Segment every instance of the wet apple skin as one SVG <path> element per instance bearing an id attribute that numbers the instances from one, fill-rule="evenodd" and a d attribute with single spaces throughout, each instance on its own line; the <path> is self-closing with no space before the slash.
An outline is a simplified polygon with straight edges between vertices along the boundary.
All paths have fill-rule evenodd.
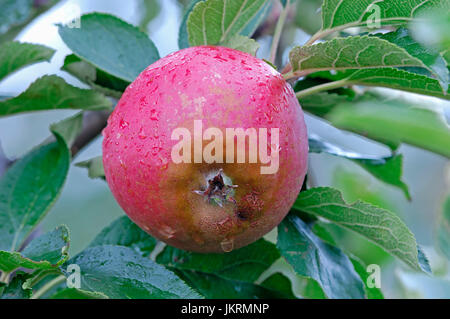
<path id="1" fill-rule="evenodd" d="M 240 248 L 256 241 L 279 224 L 289 211 L 300 191 L 307 169 L 308 145 L 307 132 L 302 110 L 292 89 L 278 72 L 265 62 L 246 53 L 223 47 L 201 46 L 181 50 L 161 59 L 147 68 L 126 90 L 109 119 L 103 134 L 103 159 L 106 179 L 114 196 L 127 215 L 140 227 L 151 235 L 168 244 L 184 250 L 207 253 L 217 253 Z M 226 128 L 268 128 L 279 128 L 279 169 L 275 174 L 261 175 L 261 163 L 189 163 L 174 164 L 171 157 L 172 148 L 179 141 L 170 139 L 175 128 L 185 127 L 193 133 L 194 120 L 202 120 L 204 130 L 210 127 L 220 128 L 225 138 Z M 209 178 L 221 169 L 236 187 L 233 198 L 235 203 L 230 202 L 220 207 L 195 192 L 206 188 Z M 202 141 L 204 147 L 210 142 Z"/>

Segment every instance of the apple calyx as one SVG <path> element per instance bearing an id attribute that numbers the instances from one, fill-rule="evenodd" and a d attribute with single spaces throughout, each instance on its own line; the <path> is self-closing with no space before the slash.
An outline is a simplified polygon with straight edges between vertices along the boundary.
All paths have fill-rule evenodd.
<path id="1" fill-rule="evenodd" d="M 225 203 L 231 203 L 236 205 L 236 201 L 233 197 L 235 192 L 233 190 L 239 186 L 233 185 L 231 179 L 223 173 L 223 169 L 219 169 L 217 173 L 212 173 L 210 178 L 207 178 L 207 184 L 205 190 L 195 190 L 194 193 L 204 196 L 205 200 L 213 204 L 223 207 Z"/>

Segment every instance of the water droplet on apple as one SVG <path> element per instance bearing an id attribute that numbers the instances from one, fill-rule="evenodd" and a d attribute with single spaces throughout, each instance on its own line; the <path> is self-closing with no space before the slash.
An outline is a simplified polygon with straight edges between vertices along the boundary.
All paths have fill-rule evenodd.
<path id="1" fill-rule="evenodd" d="M 156 146 L 152 148 L 151 153 L 154 157 L 155 156 L 160 152 L 161 148 L 162 147 Z"/>
<path id="2" fill-rule="evenodd" d="M 120 123 L 119 125 L 121 129 L 124 129 L 128 127 L 129 125 L 130 124 L 123 119 L 122 120 L 121 118 Z"/>
<path id="3" fill-rule="evenodd" d="M 162 225 L 160 230 L 159 231 L 160 235 L 166 239 L 169 239 L 173 238 L 176 231 L 169 226 L 167 225 Z"/>
<path id="4" fill-rule="evenodd" d="M 157 121 L 159 119 L 159 115 L 156 109 L 153 109 L 149 112 L 151 112 L 150 115 L 150 119 L 154 121 Z"/>
<path id="5" fill-rule="evenodd" d="M 142 139 L 146 139 L 147 137 L 147 136 L 144 131 L 144 130 L 143 126 L 140 130 L 139 134 L 138 135 L 139 138 Z"/>
<path id="6" fill-rule="evenodd" d="M 221 242 L 221 247 L 224 252 L 231 252 L 233 250 L 234 246 L 234 239 L 226 239 Z"/>
<path id="7" fill-rule="evenodd" d="M 168 160 L 165 158 L 161 156 L 160 155 L 159 160 L 160 170 L 166 170 L 168 167 Z"/>

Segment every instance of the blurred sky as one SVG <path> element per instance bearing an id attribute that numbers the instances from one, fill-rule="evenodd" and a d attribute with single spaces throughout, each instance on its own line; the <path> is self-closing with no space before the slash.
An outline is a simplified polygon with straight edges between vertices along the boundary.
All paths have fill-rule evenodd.
<path id="1" fill-rule="evenodd" d="M 345 160 L 325 155 L 312 155 L 310 160 L 316 182 L 321 185 L 330 185 L 335 184 L 336 171 L 355 171 L 362 176 L 367 188 L 379 193 L 389 201 L 415 234 L 420 244 L 430 248 L 433 243 L 433 232 L 436 221 L 436 215 L 440 212 L 445 195 L 449 195 L 450 176 L 449 161 L 440 156 L 408 146 L 402 146 L 399 151 L 405 155 L 404 167 L 405 181 L 409 185 L 413 201 L 408 203 L 401 191 L 378 182 L 357 166 Z M 57 32 L 56 23 L 66 22 L 74 16 L 71 10 L 74 4 L 78 5 L 83 13 L 98 11 L 111 13 L 133 24 L 138 24 L 141 17 L 140 7 L 142 3 L 138 0 L 129 1 L 111 0 L 71 0 L 65 1 L 37 20 L 19 35 L 18 40 L 35 43 L 42 43 L 57 50 L 51 63 L 41 63 L 27 68 L 11 76 L 0 84 L 0 95 L 16 95 L 27 88 L 36 78 L 45 74 L 58 74 L 72 84 L 84 87 L 80 82 L 64 72 L 60 71 L 64 58 L 70 51 L 61 40 Z M 90 180 L 85 169 L 72 166 L 63 193 L 43 225 L 43 230 L 49 230 L 61 224 L 66 224 L 77 237 L 72 236 L 71 253 L 78 252 L 105 226 L 123 213 L 116 203 L 108 189 L 106 183 L 100 180 Z M 50 111 L 16 116 L 0 119 L 0 141 L 7 156 L 11 158 L 18 158 L 49 136 L 48 125 L 77 112 L 71 111 Z M 176 0 L 165 0 L 160 2 L 162 9 L 160 13 L 148 26 L 149 37 L 154 41 L 162 57 L 177 50 L 177 36 L 183 10 Z M 339 144 L 347 149 L 373 155 L 379 154 L 388 155 L 389 151 L 384 147 L 368 141 L 349 133 L 343 133 L 312 117 L 307 116 L 307 123 L 309 130 L 331 142 Z M 406 97 L 419 105 L 429 105 L 434 108 L 449 108 L 449 102 L 415 95 L 395 92 L 394 94 Z M 75 163 L 101 154 L 101 138 L 98 138 L 77 157 Z M 262 38 L 262 49 L 259 54 L 262 58 L 270 46 L 270 37 Z M 302 44 L 306 39 L 306 35 L 299 30 L 295 35 L 295 44 Z M 287 51 L 283 56 L 287 59 Z"/>

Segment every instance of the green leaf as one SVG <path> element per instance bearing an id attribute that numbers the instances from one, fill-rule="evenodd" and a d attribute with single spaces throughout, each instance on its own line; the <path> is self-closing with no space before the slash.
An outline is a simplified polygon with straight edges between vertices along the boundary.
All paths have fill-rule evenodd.
<path id="1" fill-rule="evenodd" d="M 326 117 L 334 126 L 357 133 L 389 145 L 392 149 L 396 149 L 402 142 L 425 149 L 450 158 L 450 129 L 443 118 L 437 113 L 430 110 L 413 107 L 399 102 L 383 103 L 375 101 L 366 101 L 366 102 L 347 104 L 341 104 L 331 111 Z"/>
<path id="2" fill-rule="evenodd" d="M 110 245 L 125 246 L 131 248 L 135 251 L 139 252 L 142 256 L 149 256 L 157 244 L 157 240 L 146 233 L 135 224 L 126 216 L 122 216 L 116 220 L 110 225 L 102 230 L 90 244 L 89 247 L 93 247 L 105 245 Z"/>
<path id="3" fill-rule="evenodd" d="M 92 13 L 81 16 L 81 28 L 70 28 L 66 26 L 59 25 L 59 34 L 65 43 L 76 55 L 90 63 L 96 67 L 114 76 L 125 81 L 131 82 L 148 66 L 160 59 L 158 51 L 153 43 L 146 34 L 142 32 L 137 28 L 112 15 L 97 13 Z"/>
<path id="4" fill-rule="evenodd" d="M 56 133 L 64 139 L 68 147 L 72 146 L 72 145 L 82 129 L 83 123 L 83 113 L 81 112 L 74 115 L 59 122 L 55 123 L 50 126 L 50 130 Z"/>
<path id="5" fill-rule="evenodd" d="M 449 68 L 450 64 L 450 49 L 446 49 L 442 51 L 441 54 L 445 60 Z"/>
<path id="6" fill-rule="evenodd" d="M 269 289 L 262 286 L 247 282 L 224 279 L 218 276 L 192 271 L 177 271 L 180 277 L 204 296 L 209 299 L 285 299 L 290 297 L 282 292 Z"/>
<path id="7" fill-rule="evenodd" d="M 377 37 L 367 36 L 352 36 L 344 38 L 339 38 L 309 46 L 303 46 L 295 47 L 290 53 L 290 60 L 293 67 L 293 72 L 300 74 L 328 70 L 340 70 L 391 67 L 421 67 L 426 68 L 426 66 L 422 61 L 408 53 L 406 50 L 388 41 Z"/>
<path id="8" fill-rule="evenodd" d="M 207 45 L 215 45 L 222 44 L 227 42 L 236 35 L 251 36 L 264 17 L 271 4 L 269 0 L 236 0 L 232 1 L 212 0 L 206 0 L 196 4 L 189 16 L 187 22 L 188 37 L 190 46 Z"/>
<path id="9" fill-rule="evenodd" d="M 58 267 L 66 261 L 68 257 L 67 251 L 69 246 L 69 230 L 64 226 L 60 226 L 51 232 L 38 237 L 30 242 L 30 243 L 21 253 L 15 252 L 0 251 L 0 270 L 8 273 L 19 268 L 33 269 L 49 269 Z"/>
<path id="10" fill-rule="evenodd" d="M 5 33 L 12 27 L 20 24 L 26 21 L 32 12 L 33 0 L 0 0 L 0 5 L 2 9 L 0 12 L 0 35 Z"/>
<path id="11" fill-rule="evenodd" d="M 309 34 L 315 34 L 321 27 L 322 22 L 321 19 L 321 15 L 320 8 L 322 4 L 322 0 L 302 0 L 300 1 L 296 1 L 296 8 L 295 25 L 305 32 Z"/>
<path id="12" fill-rule="evenodd" d="M 141 2 L 139 6 L 140 16 L 139 28 L 144 32 L 148 31 L 149 24 L 159 15 L 161 11 L 161 7 L 162 3 L 161 4 L 159 0 L 145 0 Z"/>
<path id="13" fill-rule="evenodd" d="M 23 256 L 32 260 L 43 260 L 47 261 L 53 265 L 60 265 L 66 260 L 70 241 L 69 234 L 69 229 L 63 225 L 58 227 L 54 230 L 38 237 L 32 240 L 25 248 L 22 252 L 21 252 Z"/>
<path id="14" fill-rule="evenodd" d="M 36 63 L 45 61 L 49 62 L 54 54 L 55 51 L 45 46 L 34 44 L 14 42 L 8 42 L 0 45 L 0 80 L 26 66 Z"/>
<path id="15" fill-rule="evenodd" d="M 73 299 L 77 300 L 82 299 L 108 299 L 108 297 L 102 293 L 96 292 L 87 291 L 79 289 L 73 288 L 66 288 L 64 289 L 59 291 L 50 297 L 50 299 Z"/>
<path id="16" fill-rule="evenodd" d="M 447 67 L 446 62 L 440 54 L 438 50 L 431 49 L 424 46 L 415 41 L 410 35 L 408 29 L 402 28 L 395 30 L 397 31 L 381 34 L 377 34 L 376 36 L 395 44 L 404 49 L 412 56 L 422 61 L 425 66 L 425 69 L 429 71 L 435 78 L 437 78 L 442 88 L 444 93 L 448 91 L 449 77 L 449 71 Z"/>
<path id="17" fill-rule="evenodd" d="M 39 77 L 26 91 L 16 97 L 6 100 L 0 102 L 0 117 L 26 112 L 47 110 L 60 109 L 71 109 L 94 110 L 110 109 L 112 106 L 111 102 L 102 95 L 94 91 L 82 89 L 69 85 L 61 78 L 54 75 Z"/>
<path id="18" fill-rule="evenodd" d="M 278 241 L 277 245 L 282 255 L 292 266 L 298 275 L 314 279 L 322 288 L 328 298 L 365 298 L 364 285 L 352 265 L 349 258 L 338 248 L 330 245 L 324 242 L 314 234 L 308 226 L 298 216 L 288 215 L 278 227 Z"/>
<path id="19" fill-rule="evenodd" d="M 60 267 L 51 267 L 53 268 L 38 269 L 29 274 L 28 278 L 27 278 L 22 287 L 25 289 L 39 289 L 47 283 L 51 281 L 50 280 L 58 278 L 62 278 L 63 273 L 63 269 Z"/>
<path id="20" fill-rule="evenodd" d="M 347 70 L 343 72 L 339 72 L 335 75 L 328 76 L 330 79 L 339 80 L 344 80 L 343 85 L 360 85 L 380 87 L 385 87 L 399 90 L 442 98 L 446 99 L 450 99 L 450 94 L 444 95 L 438 81 L 426 76 L 393 68 L 380 68 L 376 69 Z M 322 77 L 325 72 L 319 72 Z"/>
<path id="21" fill-rule="evenodd" d="M 405 224 L 396 215 L 389 211 L 360 201 L 350 204 L 346 203 L 338 190 L 326 187 L 320 187 L 301 192 L 294 205 L 294 208 L 302 212 L 308 213 L 323 218 L 340 226 L 353 231 L 363 236 L 381 247 L 392 255 L 397 257 L 415 270 L 424 271 L 424 267 L 420 264 L 418 254 L 418 248 L 414 236 Z"/>
<path id="22" fill-rule="evenodd" d="M 311 88 L 317 86 L 324 84 L 327 84 L 332 81 L 341 80 L 336 75 L 344 72 L 326 71 L 318 72 L 309 75 L 297 81 L 294 86 L 294 91 L 296 92 Z M 327 93 L 334 93 L 339 95 L 348 97 L 350 99 L 354 99 L 357 95 L 356 91 L 350 88 L 346 88 L 338 87 L 339 88 L 331 89 Z"/>
<path id="23" fill-rule="evenodd" d="M 298 275 L 297 281 L 301 296 L 306 299 L 327 299 L 327 297 L 318 282 L 308 277 L 300 276 Z"/>
<path id="24" fill-rule="evenodd" d="M 31 298 L 32 293 L 32 289 L 23 289 L 22 285 L 26 280 L 29 275 L 21 272 L 16 274 L 7 287 L 5 284 L 0 284 L 0 299 L 27 299 Z"/>
<path id="25" fill-rule="evenodd" d="M 311 113 L 317 116 L 322 117 L 328 113 L 338 104 L 349 100 L 348 96 L 335 93 L 324 92 L 320 92 L 315 94 L 305 96 L 299 99 L 300 104 L 303 110 L 307 112 Z"/>
<path id="26" fill-rule="evenodd" d="M 15 38 L 36 18 L 46 12 L 59 2 L 59 0 L 43 0 L 45 1 L 37 0 L 0 0 L 0 6 L 2 9 L 0 12 L 0 43 L 11 41 Z"/>
<path id="27" fill-rule="evenodd" d="M 450 195 L 445 202 L 443 208 L 442 214 L 439 219 L 437 226 L 436 235 L 436 242 L 440 252 L 448 259 L 450 260 Z"/>
<path id="28" fill-rule="evenodd" d="M 101 292 L 110 298 L 119 299 L 125 298 L 140 299 L 167 299 L 182 298 L 186 299 L 195 298 L 200 298 L 202 297 L 193 291 L 180 279 L 174 274 L 162 266 L 157 264 L 149 258 L 145 258 L 130 248 L 121 246 L 104 245 L 86 249 L 68 263 L 72 264 L 76 264 L 80 266 L 82 278 L 81 279 L 81 289 L 97 292 Z"/>
<path id="29" fill-rule="evenodd" d="M 103 164 L 103 160 L 102 156 L 99 156 L 86 161 L 81 162 L 74 164 L 78 167 L 87 168 L 88 170 L 88 176 L 93 179 L 98 178 L 105 179 L 105 174 Z"/>
<path id="30" fill-rule="evenodd" d="M 129 82 L 119 79 L 99 69 L 73 54 L 67 56 L 64 61 L 64 65 L 61 69 L 69 73 L 77 78 L 82 82 L 88 85 L 92 88 L 109 96 L 120 98 L 125 89 L 129 84 Z"/>
<path id="31" fill-rule="evenodd" d="M 367 268 L 362 261 L 353 256 L 352 255 L 351 260 L 351 261 L 353 265 L 356 272 L 357 272 L 364 284 L 366 293 L 368 299 L 384 299 L 384 296 L 381 290 L 377 287 L 369 288 L 367 284 L 369 276 L 369 273 L 367 272 Z"/>
<path id="32" fill-rule="evenodd" d="M 383 25 L 388 25 L 404 23 L 408 23 L 414 18 L 433 8 L 441 8 L 444 10 L 449 10 L 449 3 L 445 0 L 410 0 L 406 1 L 390 0 L 378 1 L 380 0 L 361 0 L 357 1 L 351 0 L 324 0 L 322 7 L 322 28 L 321 32 L 325 32 L 330 33 L 334 31 L 341 30 L 351 27 L 360 26 L 365 24 L 374 17 L 376 11 L 375 6 L 379 8 L 380 17 L 378 21 Z"/>
<path id="33" fill-rule="evenodd" d="M 20 248 L 27 237 L 45 216 L 58 197 L 64 184 L 70 164 L 70 152 L 63 138 L 55 132 L 57 141 L 40 146 L 15 163 L 4 175 L 0 180 L 0 250 L 14 251 Z"/>
<path id="34" fill-rule="evenodd" d="M 241 51 L 248 53 L 254 56 L 256 56 L 257 51 L 260 47 L 258 42 L 255 41 L 255 40 L 245 36 L 239 35 L 235 35 L 223 44 L 224 46 Z"/>
<path id="35" fill-rule="evenodd" d="M 366 156 L 352 152 L 345 151 L 338 147 L 322 140 L 314 135 L 310 135 L 309 140 L 309 151 L 313 153 L 327 153 L 335 156 L 347 158 L 365 169 L 375 177 L 381 181 L 396 187 L 402 190 L 407 198 L 411 199 L 407 185 L 401 180 L 402 176 L 402 169 L 403 155 L 397 155 L 389 157 L 380 157 Z"/>
<path id="36" fill-rule="evenodd" d="M 194 253 L 167 246 L 164 249 L 157 257 L 157 262 L 166 266 L 182 270 L 189 270 L 212 274 L 227 279 L 252 282 L 259 278 L 259 276 L 273 264 L 280 256 L 278 251 L 274 245 L 262 239 L 250 245 L 226 254 L 206 254 Z"/>
<path id="37" fill-rule="evenodd" d="M 188 33 L 187 26 L 187 22 L 190 14 L 194 8 L 197 3 L 204 0 L 192 0 L 187 8 L 183 17 L 182 22 L 179 29 L 178 38 L 178 43 L 179 49 L 184 49 L 189 47 Z"/>
<path id="38" fill-rule="evenodd" d="M 296 299 L 296 297 L 293 293 L 291 280 L 281 273 L 275 273 L 269 277 L 262 282 L 261 285 L 262 287 L 275 291 L 279 291 L 290 299 Z"/>

